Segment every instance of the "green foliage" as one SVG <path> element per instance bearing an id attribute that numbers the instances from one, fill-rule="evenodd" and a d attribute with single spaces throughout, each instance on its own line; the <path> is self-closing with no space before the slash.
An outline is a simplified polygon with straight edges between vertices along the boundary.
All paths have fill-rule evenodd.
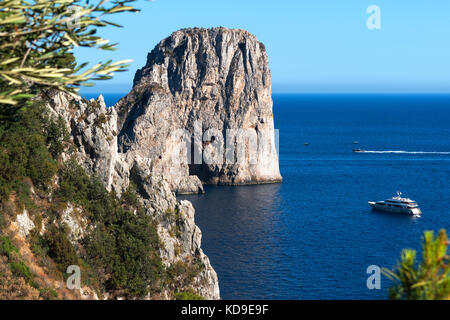
<path id="1" fill-rule="evenodd" d="M 141 211 L 131 212 L 116 206 L 110 214 L 109 219 L 102 221 L 98 221 L 94 233 L 85 239 L 85 246 L 88 256 L 88 261 L 97 269 L 100 276 L 100 280 L 106 290 L 119 291 L 128 298 L 145 296 L 150 290 L 149 284 L 153 284 L 156 290 L 158 280 L 161 276 L 163 269 L 158 250 L 159 242 L 155 226 L 151 219 Z"/>
<path id="2" fill-rule="evenodd" d="M 31 250 L 41 265 L 46 265 L 49 263 L 42 263 L 45 262 L 43 261 L 48 262 L 49 258 L 48 255 L 50 248 L 49 250 L 49 245 L 46 239 L 46 237 L 41 236 L 38 231 L 36 227 L 30 234 L 30 238 Z"/>
<path id="3" fill-rule="evenodd" d="M 127 189 L 122 195 L 121 199 L 123 204 L 127 204 L 130 206 L 138 206 L 138 198 L 136 185 L 130 182 L 130 183 Z"/>
<path id="4" fill-rule="evenodd" d="M 45 123 L 46 141 L 49 151 L 54 159 L 58 158 L 60 154 L 64 151 L 64 144 L 70 141 L 69 133 L 66 128 L 64 119 L 60 115 L 55 121 L 49 121 Z"/>
<path id="5" fill-rule="evenodd" d="M 191 284 L 195 277 L 203 270 L 204 270 L 204 266 L 202 262 L 199 258 L 195 258 L 194 260 L 189 263 L 182 261 L 178 261 L 167 268 L 166 272 L 167 280 L 169 284 L 173 288 L 185 287 Z"/>
<path id="6" fill-rule="evenodd" d="M 40 297 L 41 297 L 45 300 L 53 300 L 58 299 L 58 293 L 52 288 L 42 288 L 44 289 L 39 289 L 39 293 Z"/>
<path id="7" fill-rule="evenodd" d="M 30 177 L 36 187 L 44 190 L 48 189 L 52 177 L 57 173 L 57 163 L 49 151 L 49 146 L 57 156 L 62 151 L 57 148 L 62 142 L 63 136 L 57 137 L 54 132 L 50 132 L 46 129 L 65 131 L 60 127 L 64 124 L 49 117 L 43 105 L 36 103 L 33 108 L 27 111 L 22 110 L 16 114 L 14 121 L 0 121 L 0 199 L 7 199 L 12 190 L 23 194 L 28 187 L 24 186 L 22 182 L 22 177 Z"/>
<path id="8" fill-rule="evenodd" d="M 95 4 L 87 0 L 68 0 L 60 1 L 38 0 L 31 1 L 19 0 L 2 0 L 0 4 L 0 102 L 0 115 L 4 116 L 7 112 L 8 105 L 15 105 L 18 101 L 31 98 L 39 89 L 50 87 L 69 92 L 74 92 L 82 85 L 92 85 L 86 81 L 110 79 L 114 72 L 125 71 L 130 60 L 100 63 L 86 70 L 87 63 L 77 63 L 73 51 L 74 47 L 88 47 L 103 50 L 115 50 L 117 44 L 113 44 L 97 35 L 98 28 L 110 25 L 119 27 L 121 26 L 104 18 L 120 12 L 133 12 L 140 11 L 129 5 L 137 0 L 117 0 L 113 1 L 99 0 Z"/>
<path id="9" fill-rule="evenodd" d="M 5 256 L 10 257 L 13 252 L 17 253 L 19 252 L 17 248 L 14 246 L 9 238 L 10 237 L 2 236 L 0 238 L 0 254 Z"/>
<path id="10" fill-rule="evenodd" d="M 416 264 L 416 250 L 406 249 L 402 251 L 400 262 L 393 272 L 384 268 L 383 273 L 396 283 L 389 289 L 389 299 L 396 299 L 421 300 L 435 300 L 450 299 L 450 279 L 449 258 L 447 254 L 448 238 L 445 230 L 441 230 L 436 237 L 432 231 L 425 232 L 422 247 L 422 261 Z"/>
<path id="11" fill-rule="evenodd" d="M 72 244 L 68 239 L 66 234 L 53 225 L 50 225 L 45 235 L 45 240 L 47 244 L 49 249 L 48 253 L 50 257 L 54 260 L 57 265 L 59 270 L 64 273 L 66 272 L 68 266 L 78 264 L 78 258 L 75 250 Z"/>
<path id="12" fill-rule="evenodd" d="M 31 272 L 29 268 L 25 265 L 23 261 L 14 261 L 10 263 L 10 269 L 14 276 L 21 277 L 28 283 L 32 283 L 34 278 L 34 276 Z"/>
<path id="13" fill-rule="evenodd" d="M 50 183 L 51 179 L 57 171 L 57 166 L 56 162 L 52 158 L 48 156 L 48 150 L 43 136 L 39 136 L 35 136 L 30 138 L 28 146 L 30 149 L 27 167 L 28 175 L 36 186 L 46 190 Z"/>
<path id="14" fill-rule="evenodd" d="M 21 259 L 20 254 L 18 248 L 13 245 L 9 237 L 1 236 L 0 239 L 0 254 L 8 257 L 10 270 L 14 276 L 19 277 L 23 277 L 26 282 L 32 284 L 33 282 L 34 276 L 30 270 Z"/>
<path id="15" fill-rule="evenodd" d="M 89 177 L 81 166 L 73 159 L 71 159 L 64 165 L 60 173 L 61 177 L 60 188 L 57 195 L 64 201 L 70 201 L 86 209 L 94 221 L 102 221 L 106 219 L 110 219 L 110 213 L 114 211 L 114 207 L 119 206 L 118 201 L 113 195 L 108 192 L 99 178 L 94 176 L 93 177 Z"/>
<path id="16" fill-rule="evenodd" d="M 76 163 L 75 159 L 71 159 L 65 163 L 60 173 L 61 179 L 60 184 L 60 188 L 58 192 L 58 196 L 64 201 L 68 201 L 69 200 L 80 206 L 88 206 L 89 202 L 89 195 L 88 193 L 91 181 L 89 177 L 81 166 Z"/>
<path id="17" fill-rule="evenodd" d="M 200 296 L 201 295 L 196 294 L 192 291 L 185 291 L 183 292 L 178 292 L 174 294 L 175 301 L 176 300 L 205 300 L 204 297 Z"/>
<path id="18" fill-rule="evenodd" d="M 19 180 L 15 180 L 12 184 L 12 188 L 15 192 L 16 196 L 16 203 L 20 206 L 18 207 L 23 208 L 23 206 L 27 207 L 31 207 L 32 206 L 32 202 L 30 199 L 30 185 L 24 181 Z"/>
<path id="19" fill-rule="evenodd" d="M 104 290 L 116 291 L 125 296 L 131 298 L 144 296 L 150 291 L 150 283 L 157 287 L 159 278 L 163 272 L 163 268 L 159 254 L 159 241 L 155 225 L 151 218 L 146 215 L 143 208 L 139 206 L 136 192 L 133 186 L 128 189 L 120 200 L 112 193 L 108 192 L 100 180 L 95 177 L 90 178 L 74 160 L 70 160 L 64 166 L 61 173 L 60 189 L 58 195 L 62 200 L 73 202 L 80 206 L 84 207 L 95 226 L 94 231 L 85 238 L 83 242 L 87 255 L 87 262 L 94 270 Z"/>

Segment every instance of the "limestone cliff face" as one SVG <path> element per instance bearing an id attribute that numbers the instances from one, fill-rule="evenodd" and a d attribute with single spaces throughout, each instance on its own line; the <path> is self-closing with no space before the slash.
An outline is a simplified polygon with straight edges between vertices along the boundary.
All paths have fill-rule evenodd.
<path id="1" fill-rule="evenodd" d="M 58 91 L 43 92 L 44 101 L 47 101 L 49 109 L 56 115 L 60 115 L 65 121 L 75 146 L 74 150 L 67 151 L 62 155 L 67 158 L 75 157 L 78 161 L 90 174 L 99 176 L 110 190 L 114 190 L 120 195 L 128 186 L 130 182 L 135 183 L 147 214 L 153 217 L 157 225 L 161 246 L 160 252 L 163 263 L 168 267 L 181 262 L 186 268 L 197 270 L 195 276 L 187 288 L 183 281 L 173 287 L 169 287 L 162 297 L 169 298 L 168 290 L 181 291 L 193 288 L 195 292 L 208 299 L 220 299 L 220 295 L 217 275 L 212 267 L 208 258 L 201 249 L 201 230 L 195 225 L 194 218 L 195 211 L 190 202 L 176 200 L 175 195 L 163 175 L 151 171 L 152 159 L 141 157 L 137 154 L 118 154 L 117 141 L 117 114 L 114 108 L 106 109 L 102 95 L 96 100 L 87 101 L 79 97 L 74 97 Z M 79 230 L 75 215 L 70 214 L 75 211 L 71 208 L 64 213 L 63 218 L 71 230 L 70 237 L 75 239 L 88 230 Z"/>
<path id="2" fill-rule="evenodd" d="M 67 123 L 67 127 L 76 148 L 76 152 L 81 163 L 90 175 L 94 174 L 100 177 L 104 183 L 107 189 L 111 190 L 112 177 L 117 174 L 114 166 L 116 162 L 117 138 L 118 131 L 117 124 L 117 114 L 114 108 L 107 109 L 102 95 L 100 95 L 96 102 L 93 98 L 89 101 L 56 91 L 49 91 L 41 93 L 44 99 L 49 105 L 51 111 L 56 115 L 61 116 Z M 63 156 L 68 155 L 64 152 Z"/>
<path id="3" fill-rule="evenodd" d="M 267 56 L 264 45 L 247 31 L 222 28 L 179 30 L 159 43 L 148 56 L 146 65 L 136 73 L 132 91 L 114 106 L 119 115 L 119 131 L 118 148 L 121 155 L 131 154 L 146 159 L 152 159 L 150 171 L 162 174 L 166 179 L 171 189 L 179 193 L 195 193 L 203 190 L 201 182 L 209 184 L 227 184 L 232 185 L 277 182 L 281 181 L 275 144 L 271 94 L 271 82 Z M 187 139 L 190 145 L 172 133 L 176 130 L 184 130 L 192 136 Z M 195 154 L 200 154 L 200 159 L 195 159 Z M 255 140 L 258 144 L 253 148 Z M 243 158 L 239 151 L 244 152 Z"/>

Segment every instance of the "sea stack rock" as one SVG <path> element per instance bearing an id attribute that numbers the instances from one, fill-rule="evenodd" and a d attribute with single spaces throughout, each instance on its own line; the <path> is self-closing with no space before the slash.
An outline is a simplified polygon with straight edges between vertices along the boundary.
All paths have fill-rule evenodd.
<path id="1" fill-rule="evenodd" d="M 276 148 L 271 95 L 271 79 L 265 46 L 247 31 L 222 28 L 205 29 L 193 28 L 180 30 L 163 40 L 148 54 L 146 66 L 136 72 L 132 91 L 115 105 L 118 115 L 118 152 L 124 157 L 128 154 L 145 159 L 150 159 L 148 171 L 163 175 L 174 192 L 181 193 L 193 193 L 202 192 L 202 183 L 234 185 L 281 182 Z"/>

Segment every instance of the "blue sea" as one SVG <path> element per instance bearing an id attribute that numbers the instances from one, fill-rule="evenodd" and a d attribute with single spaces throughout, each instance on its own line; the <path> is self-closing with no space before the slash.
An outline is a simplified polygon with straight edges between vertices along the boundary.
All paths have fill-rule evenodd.
<path id="1" fill-rule="evenodd" d="M 450 95 L 285 95 L 273 95 L 275 126 L 279 131 L 280 168 L 284 181 L 280 184 L 233 187 L 207 187 L 204 195 L 179 197 L 190 200 L 196 209 L 196 221 L 203 233 L 203 248 L 218 274 L 222 299 L 385 299 L 390 282 L 382 276 L 380 290 L 369 290 L 366 285 L 369 265 L 392 268 L 397 264 L 402 248 L 420 249 L 422 235 L 425 230 L 450 229 Z M 404 195 L 418 201 L 423 213 L 421 217 L 375 212 L 368 206 L 367 201 L 383 200 L 394 195 L 400 189 Z M 352 153 L 353 147 L 375 152 L 370 153 Z M 112 105 L 118 96 L 106 96 Z"/>

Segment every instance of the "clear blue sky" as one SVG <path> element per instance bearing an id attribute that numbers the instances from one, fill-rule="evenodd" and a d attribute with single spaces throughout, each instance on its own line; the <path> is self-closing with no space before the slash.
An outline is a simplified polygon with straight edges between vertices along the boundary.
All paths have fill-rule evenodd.
<path id="1" fill-rule="evenodd" d="M 112 27 L 104 28 L 100 34 L 106 38 L 120 43 L 118 51 L 111 53 L 93 50 L 76 50 L 79 61 L 89 61 L 93 63 L 111 58 L 115 60 L 135 59 L 127 73 L 118 73 L 113 80 L 98 83 L 95 87 L 83 90 L 86 92 L 114 92 L 123 93 L 129 91 L 135 71 L 145 64 L 147 54 L 161 40 L 180 28 L 221 26 L 245 29 L 256 35 L 266 46 L 268 52 L 274 92 L 450 92 L 450 0 L 444 0 L 227 0 L 156 0 L 152 2 L 140 1 L 135 5 L 143 10 L 139 13 L 128 13 L 122 16 L 118 15 L 112 20 L 125 26 L 120 29 Z M 381 30 L 369 30 L 365 24 L 368 17 L 366 10 L 369 5 L 378 5 L 381 9 Z"/>

